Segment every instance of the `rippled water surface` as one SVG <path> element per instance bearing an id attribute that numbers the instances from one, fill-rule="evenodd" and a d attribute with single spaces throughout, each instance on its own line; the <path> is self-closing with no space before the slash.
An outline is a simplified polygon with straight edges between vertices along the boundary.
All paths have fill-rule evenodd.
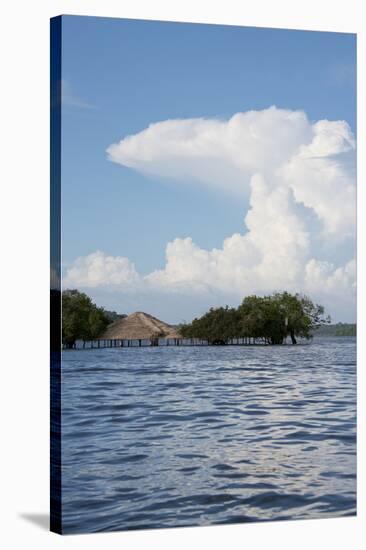
<path id="1" fill-rule="evenodd" d="M 171 347 L 69 351 L 63 353 L 62 427 L 63 491 L 63 531 L 69 533 L 300 518 L 312 518 L 353 515 L 356 507 L 356 344 L 353 338 L 320 339 L 309 345 L 270 347 Z"/>

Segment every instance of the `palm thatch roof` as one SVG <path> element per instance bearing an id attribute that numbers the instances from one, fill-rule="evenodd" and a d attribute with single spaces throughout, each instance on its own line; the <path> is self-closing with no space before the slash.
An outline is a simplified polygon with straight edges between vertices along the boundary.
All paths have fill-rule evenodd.
<path id="1" fill-rule="evenodd" d="M 181 338 L 181 336 L 176 328 L 163 322 L 156 318 L 144 312 L 136 312 L 126 317 L 117 320 L 109 325 L 104 333 L 100 337 L 100 339 L 122 339 L 129 340 L 138 339 L 167 338 Z"/>

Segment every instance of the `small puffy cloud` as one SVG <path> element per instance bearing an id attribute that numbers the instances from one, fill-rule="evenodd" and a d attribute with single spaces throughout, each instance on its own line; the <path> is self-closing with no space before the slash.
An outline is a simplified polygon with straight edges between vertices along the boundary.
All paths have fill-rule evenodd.
<path id="1" fill-rule="evenodd" d="M 350 151 L 355 149 L 355 139 L 348 124 L 344 121 L 334 121 L 322 120 L 313 124 L 312 127 L 313 137 L 310 144 L 300 146 L 299 155 L 304 158 L 323 157 L 327 157 Z"/>
<path id="2" fill-rule="evenodd" d="M 71 287 L 78 287 L 93 288 L 102 286 L 106 287 L 110 286 L 128 288 L 135 287 L 139 281 L 139 276 L 136 271 L 133 263 L 131 263 L 127 257 L 109 256 L 100 250 L 83 257 L 78 257 L 67 271 L 66 277 L 62 280 L 64 288 Z"/>
<path id="3" fill-rule="evenodd" d="M 204 300 L 207 306 L 240 300 L 245 294 L 264 293 L 286 289 L 293 292 L 306 292 L 325 305 L 330 312 L 349 319 L 354 314 L 356 277 L 354 256 L 356 195 L 355 184 L 355 141 L 347 122 L 325 120 L 310 122 L 305 112 L 271 108 L 261 111 L 251 111 L 236 114 L 228 120 L 206 119 L 169 120 L 156 123 L 108 148 L 108 159 L 149 175 L 173 178 L 183 183 L 195 181 L 213 189 L 248 197 L 250 206 L 245 213 L 243 230 L 224 239 L 221 247 L 208 250 L 200 248 L 191 237 L 174 239 L 166 245 L 166 263 L 164 268 L 141 277 L 127 258 L 106 256 L 102 251 L 77 259 L 66 273 L 67 285 L 93 288 L 106 288 L 112 285 L 126 295 L 136 288 L 144 296 L 169 296 L 169 301 L 184 296 L 192 302 L 192 316 L 196 314 L 195 304 Z"/>

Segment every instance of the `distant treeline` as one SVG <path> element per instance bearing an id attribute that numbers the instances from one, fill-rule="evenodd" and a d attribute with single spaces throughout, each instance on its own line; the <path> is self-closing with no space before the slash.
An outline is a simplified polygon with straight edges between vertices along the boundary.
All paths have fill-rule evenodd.
<path id="1" fill-rule="evenodd" d="M 330 323 L 330 317 L 324 315 L 324 307 L 318 304 L 314 304 L 310 298 L 303 295 L 284 292 L 261 297 L 254 295 L 245 297 L 239 307 L 235 308 L 224 307 L 212 308 L 200 318 L 196 318 L 190 323 L 181 325 L 179 329 L 183 337 L 202 339 L 214 344 L 225 344 L 236 338 L 249 338 L 260 339 L 266 343 L 273 344 L 283 344 L 289 336 L 293 344 L 297 344 L 297 337 L 308 339 L 312 337 L 314 330 L 318 327 Z"/>
<path id="2" fill-rule="evenodd" d="M 356 336 L 357 331 L 357 327 L 355 323 L 339 323 L 333 324 L 317 327 L 314 331 L 314 336 L 340 336 L 338 337 L 347 336 Z"/>

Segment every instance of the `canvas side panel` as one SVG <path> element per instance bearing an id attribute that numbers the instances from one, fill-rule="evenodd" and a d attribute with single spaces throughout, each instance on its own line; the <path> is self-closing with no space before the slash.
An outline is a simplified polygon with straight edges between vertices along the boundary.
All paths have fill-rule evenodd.
<path id="1" fill-rule="evenodd" d="M 50 530 L 58 533 L 62 533 L 62 501 L 61 468 L 61 64 L 62 42 L 62 20 L 61 16 L 51 19 L 50 29 L 51 33 L 50 40 L 50 110 L 50 220 L 50 359 Z"/>

